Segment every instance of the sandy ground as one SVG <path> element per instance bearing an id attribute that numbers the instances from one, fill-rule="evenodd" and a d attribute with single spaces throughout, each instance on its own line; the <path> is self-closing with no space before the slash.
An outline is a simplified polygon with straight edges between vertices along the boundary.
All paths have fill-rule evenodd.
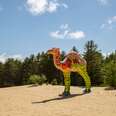
<path id="1" fill-rule="evenodd" d="M 71 91 L 72 95 L 69 97 L 62 97 L 57 95 L 63 92 L 64 87 L 62 86 L 56 86 L 46 85 L 35 87 L 30 87 L 30 85 L 27 86 L 23 86 L 6 88 L 0 88 L 0 116 L 116 116 L 116 90 L 105 90 L 105 88 L 103 87 L 94 87 L 92 88 L 92 92 L 88 94 L 82 94 L 82 88 L 76 87 L 71 87 Z"/>

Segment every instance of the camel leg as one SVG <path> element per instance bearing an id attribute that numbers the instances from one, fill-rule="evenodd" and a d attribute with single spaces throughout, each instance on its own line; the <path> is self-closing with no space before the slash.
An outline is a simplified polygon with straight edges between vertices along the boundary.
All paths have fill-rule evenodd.
<path id="1" fill-rule="evenodd" d="M 86 67 L 84 66 L 80 66 L 82 67 L 79 67 L 77 72 L 81 75 L 85 82 L 86 90 L 85 88 L 84 92 L 87 93 L 91 92 L 91 83 L 90 78 L 86 70 Z"/>
<path id="2" fill-rule="evenodd" d="M 71 84 L 70 76 L 70 72 L 63 72 L 64 76 L 64 80 L 65 88 L 63 94 L 65 96 L 71 95 L 70 94 L 70 82 Z"/>

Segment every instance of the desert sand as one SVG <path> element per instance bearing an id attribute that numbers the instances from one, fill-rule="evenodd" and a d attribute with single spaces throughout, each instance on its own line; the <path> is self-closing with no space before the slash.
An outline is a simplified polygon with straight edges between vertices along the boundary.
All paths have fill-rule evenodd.
<path id="1" fill-rule="evenodd" d="M 82 94 L 82 88 L 78 87 L 71 87 L 71 95 L 68 97 L 63 97 L 58 95 L 63 92 L 64 87 L 62 86 L 43 85 L 41 86 L 33 87 L 30 85 L 26 85 L 28 86 L 21 86 L 5 88 L 0 88 L 0 116 L 116 116 L 116 90 L 105 90 L 105 87 L 94 87 L 92 88 L 92 92 L 88 94 Z"/>

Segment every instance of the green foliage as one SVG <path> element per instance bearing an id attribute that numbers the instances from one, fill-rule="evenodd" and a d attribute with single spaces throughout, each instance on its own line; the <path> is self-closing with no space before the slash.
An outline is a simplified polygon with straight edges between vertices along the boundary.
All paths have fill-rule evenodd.
<path id="1" fill-rule="evenodd" d="M 54 78 L 51 83 L 53 85 L 57 85 L 58 83 L 57 84 L 57 80 L 58 79 Z"/>
<path id="2" fill-rule="evenodd" d="M 61 71 L 57 69 L 56 68 L 54 65 L 52 56 L 47 55 L 45 52 L 41 52 L 43 53 L 38 53 L 37 55 L 33 55 L 33 54 L 28 57 L 25 58 L 24 61 L 21 61 L 10 58 L 11 59 L 7 59 L 5 63 L 1 63 L 0 61 L 0 87 L 9 86 L 22 85 L 31 83 L 32 84 L 38 84 L 49 83 L 54 85 L 58 84 L 63 85 L 64 81 L 63 80 L 63 75 Z M 110 86 L 116 87 L 116 51 L 112 53 L 105 58 L 104 59 L 101 53 L 98 49 L 97 45 L 91 40 L 92 41 L 88 41 L 85 45 L 85 50 L 83 55 L 87 62 L 87 70 L 92 82 L 92 85 L 101 85 L 106 84 Z M 71 73 L 71 85 L 84 85 L 84 83 L 83 78 L 79 75 L 75 73 Z M 62 51 L 61 54 L 61 61 L 65 58 L 66 54 L 65 51 Z M 73 50 L 78 52 L 78 50 L 74 45 L 72 49 Z"/>
<path id="3" fill-rule="evenodd" d="M 27 56 L 25 59 L 22 65 L 22 73 L 21 71 L 23 78 L 23 84 L 26 84 L 28 80 L 29 77 L 34 74 L 39 74 L 37 75 L 41 74 L 39 72 L 39 67 L 38 63 L 39 59 L 38 60 L 39 56 L 35 57 L 36 56 L 32 55 L 28 58 Z"/>
<path id="4" fill-rule="evenodd" d="M 60 71 L 56 69 L 56 66 L 55 68 L 52 56 L 50 56 L 46 54 L 43 52 L 41 55 L 39 65 L 40 69 L 39 67 L 40 72 L 46 76 L 48 83 L 51 83 L 54 78 L 57 78 L 59 80 L 58 83 L 60 81 L 61 83 L 61 79 L 62 77 L 60 75 Z"/>
<path id="5" fill-rule="evenodd" d="M 73 51 L 78 52 L 77 48 L 75 47 L 77 46 L 73 46 L 72 49 Z"/>
<path id="6" fill-rule="evenodd" d="M 7 86 L 20 85 L 22 80 L 20 79 L 22 79 L 21 74 L 21 69 L 22 65 L 20 61 L 9 58 L 9 59 L 5 62 L 4 67 L 3 75 L 4 73 L 3 78 L 3 86 Z"/>
<path id="7" fill-rule="evenodd" d="M 32 75 L 29 77 L 28 84 L 35 84 L 42 85 L 44 82 L 45 84 L 46 78 L 44 75 L 39 76 L 41 75 L 37 75 L 36 74 Z"/>
<path id="8" fill-rule="evenodd" d="M 3 79 L 4 75 L 4 66 L 1 62 L 0 65 L 0 87 L 3 86 L 4 81 L 4 77 Z"/>
<path id="9" fill-rule="evenodd" d="M 116 49 L 114 53 L 113 51 L 109 56 L 106 56 L 105 63 L 107 63 L 111 61 L 115 62 L 116 64 Z"/>
<path id="10" fill-rule="evenodd" d="M 105 64 L 104 65 L 103 69 L 104 73 L 104 82 L 105 84 L 116 88 L 116 63 L 113 61 L 111 61 Z"/>
<path id="11" fill-rule="evenodd" d="M 87 70 L 89 75 L 91 79 L 92 85 L 98 85 L 103 83 L 102 74 L 101 70 L 102 62 L 103 58 L 101 53 L 98 49 L 97 51 L 97 45 L 93 42 L 95 41 L 90 40 L 92 41 L 88 41 L 85 46 L 85 49 L 84 56 L 87 62 Z"/>

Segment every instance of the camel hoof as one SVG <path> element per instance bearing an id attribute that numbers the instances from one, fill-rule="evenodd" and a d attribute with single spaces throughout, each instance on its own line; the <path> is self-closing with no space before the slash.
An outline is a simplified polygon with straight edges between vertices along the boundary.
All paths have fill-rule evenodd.
<path id="1" fill-rule="evenodd" d="M 84 94 L 92 92 L 91 91 L 91 89 L 84 89 L 83 92 Z"/>
<path id="2" fill-rule="evenodd" d="M 63 92 L 63 93 L 58 96 L 69 96 L 70 94 L 70 92 Z"/>

